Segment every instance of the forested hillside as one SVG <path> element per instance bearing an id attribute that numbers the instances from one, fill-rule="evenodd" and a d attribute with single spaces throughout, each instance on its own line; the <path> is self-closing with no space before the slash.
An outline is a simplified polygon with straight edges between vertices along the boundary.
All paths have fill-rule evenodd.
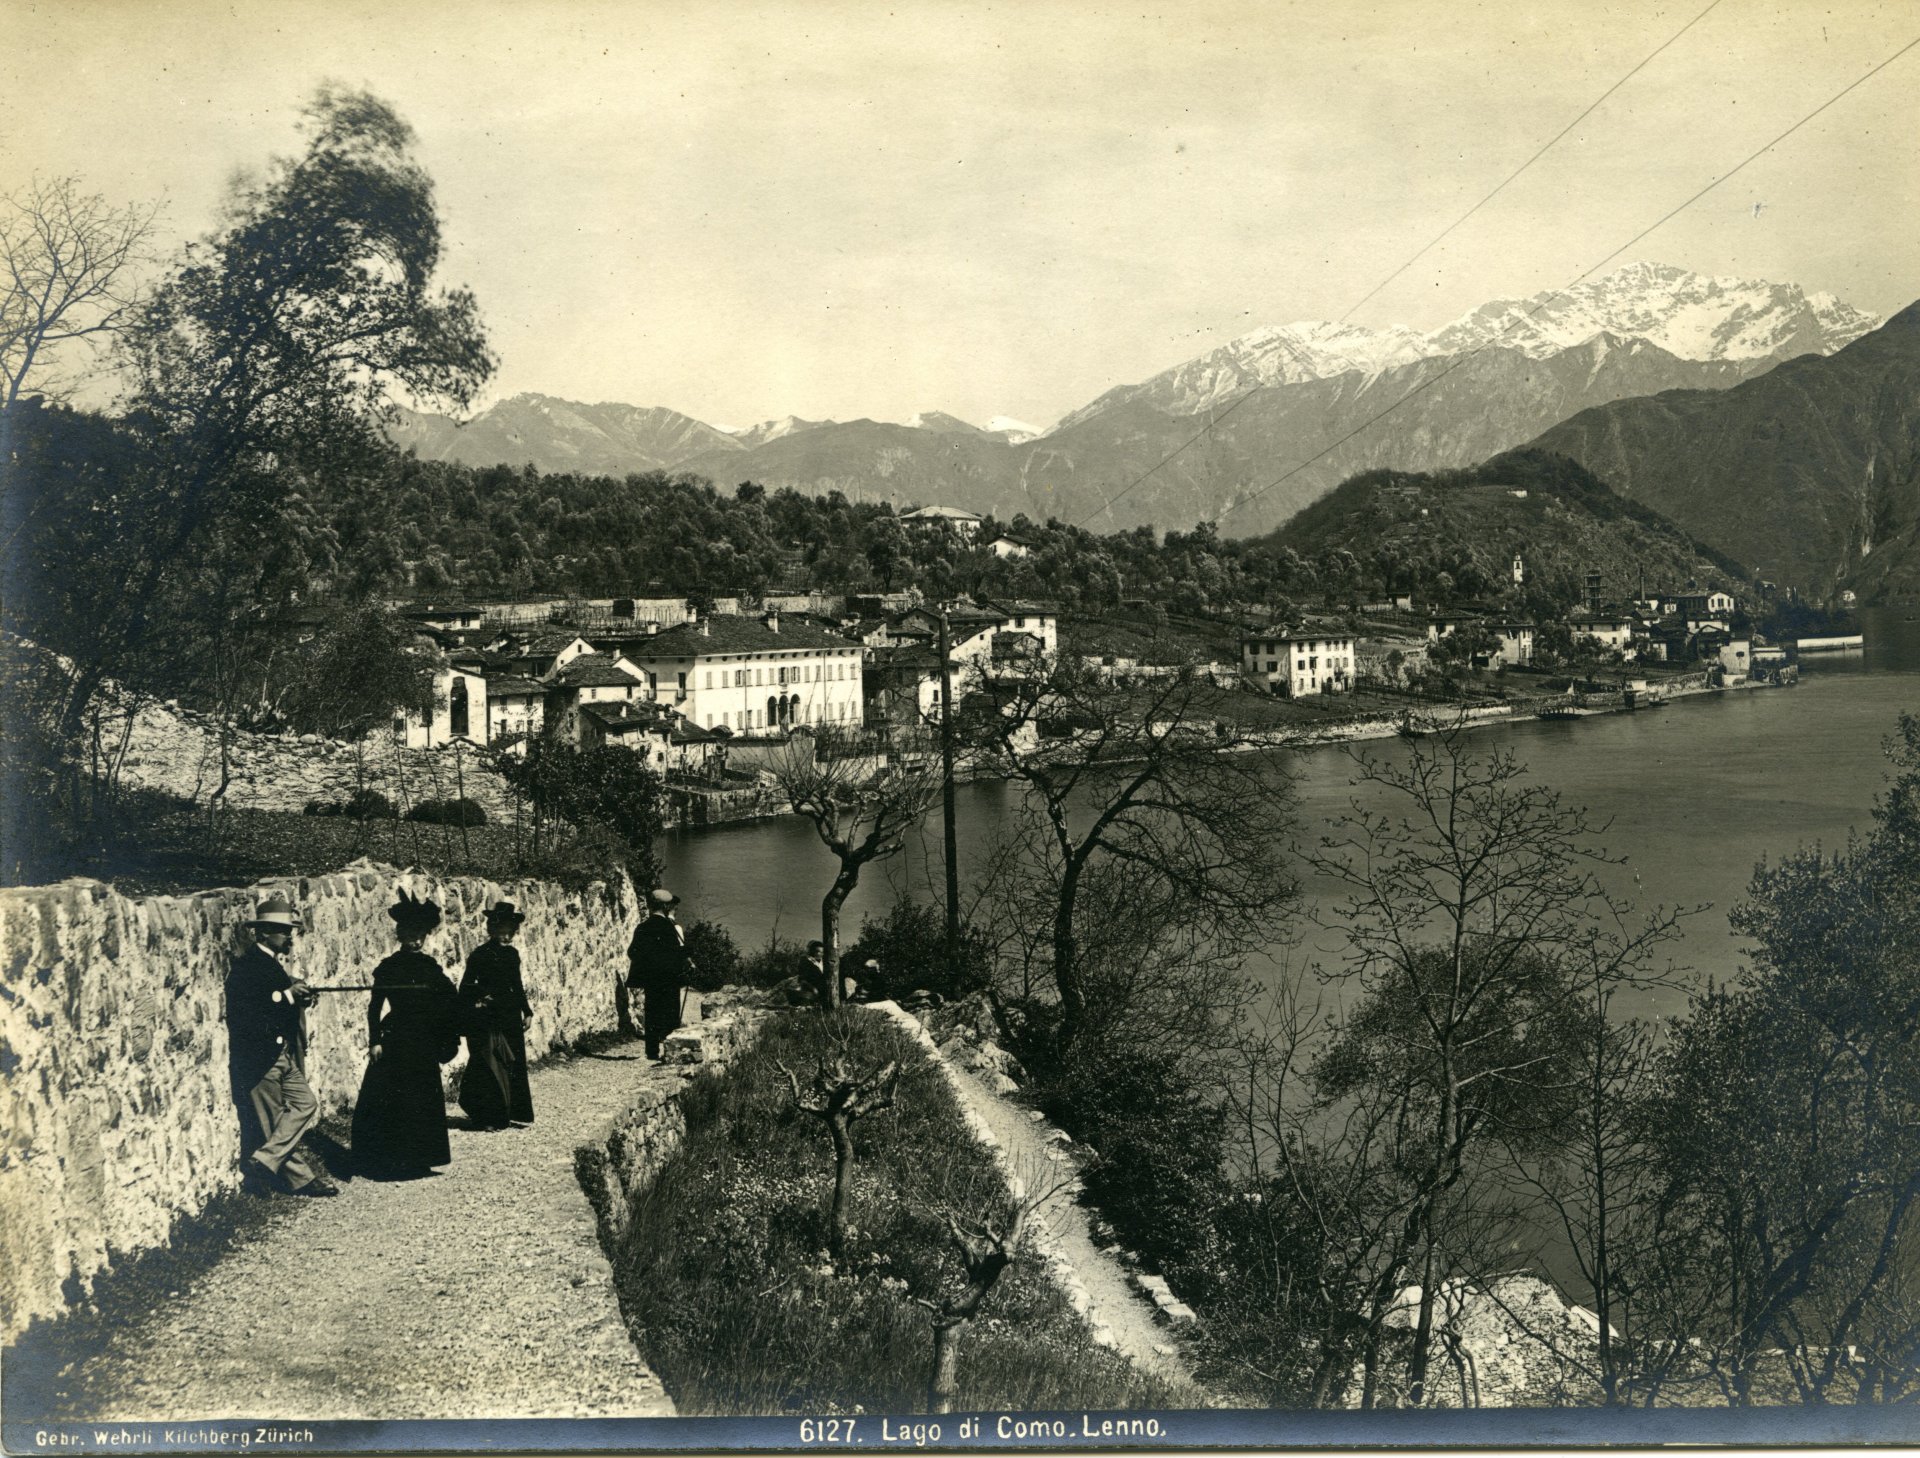
<path id="1" fill-rule="evenodd" d="M 1435 603 L 1503 595 L 1544 613 L 1581 599 L 1589 573 L 1598 573 L 1603 596 L 1621 602 L 1646 589 L 1673 591 L 1695 581 L 1738 587 L 1751 577 L 1740 563 L 1693 540 L 1648 507 L 1621 497 L 1575 461 L 1535 451 L 1515 451 L 1462 471 L 1434 473 L 1371 472 L 1352 478 L 1266 539 L 1274 546 L 1317 561 L 1348 552 L 1362 572 L 1395 592 L 1412 591 Z M 1514 558 L 1523 560 L 1523 583 L 1513 583 Z"/>

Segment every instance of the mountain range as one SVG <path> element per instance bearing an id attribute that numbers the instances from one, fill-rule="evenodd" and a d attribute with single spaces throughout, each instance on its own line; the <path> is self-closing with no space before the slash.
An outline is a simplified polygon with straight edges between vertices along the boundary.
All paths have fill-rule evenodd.
<path id="1" fill-rule="evenodd" d="M 1460 467 L 1528 441 L 1580 412 L 1666 391 L 1721 392 L 1800 354 L 1827 354 L 1862 337 L 1877 321 L 1837 300 L 1787 284 L 1708 277 L 1661 265 L 1637 264 L 1561 292 L 1491 302 L 1428 334 L 1313 321 L 1260 329 L 1143 381 L 1109 390 L 1041 435 L 1001 418 L 985 429 L 937 411 L 903 424 L 782 419 L 730 433 L 669 410 L 515 395 L 463 424 L 410 412 L 394 426 L 394 440 L 425 458 L 612 475 L 667 468 L 704 474 L 723 486 L 743 480 L 904 504 L 937 502 L 1001 516 L 1055 517 L 1104 529 L 1180 526 L 1215 518 L 1230 536 L 1269 530 L 1358 470 Z"/>
<path id="2" fill-rule="evenodd" d="M 1863 601 L 1920 597 L 1920 303 L 1828 357 L 1802 356 L 1724 391 L 1685 390 L 1617 402 L 1577 413 L 1540 435 L 1532 444 L 1579 461 L 1623 495 L 1651 507 L 1703 541 L 1750 564 L 1762 576 L 1816 592 L 1852 586 Z"/>

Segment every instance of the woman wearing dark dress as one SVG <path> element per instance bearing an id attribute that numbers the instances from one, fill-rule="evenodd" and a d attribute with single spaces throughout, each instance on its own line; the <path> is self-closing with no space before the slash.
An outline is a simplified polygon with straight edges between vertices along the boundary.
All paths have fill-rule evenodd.
<path id="1" fill-rule="evenodd" d="M 352 1149 L 356 1171 L 374 1178 L 401 1179 L 423 1176 L 451 1161 L 440 1067 L 454 1056 L 459 1047 L 458 994 L 436 961 L 421 950 L 425 938 L 439 925 L 441 910 L 431 901 L 417 901 L 405 890 L 390 911 L 402 947 L 375 967 L 368 1011 L 370 1058 L 352 1118 Z"/>
<path id="2" fill-rule="evenodd" d="M 522 979 L 519 951 L 511 943 L 525 917 L 511 902 L 501 901 L 485 913 L 490 939 L 469 954 L 459 992 L 469 1056 L 460 1086 L 459 1103 L 477 1129 L 497 1130 L 534 1121 L 525 1050 L 525 1028 L 533 1016 Z"/>

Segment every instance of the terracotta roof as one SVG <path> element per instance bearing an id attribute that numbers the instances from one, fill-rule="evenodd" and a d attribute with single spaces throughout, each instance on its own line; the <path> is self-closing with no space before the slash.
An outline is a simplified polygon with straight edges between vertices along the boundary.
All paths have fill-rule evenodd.
<path id="1" fill-rule="evenodd" d="M 714 614 L 705 620 L 705 633 L 699 624 L 680 624 L 652 636 L 641 651 L 646 658 L 681 658 L 752 653 L 775 653 L 805 651 L 852 651 L 862 646 L 841 634 L 826 630 L 810 620 L 786 614 L 780 617 L 778 630 L 770 627 L 758 616 Z"/>
<path id="2" fill-rule="evenodd" d="M 554 685 L 573 688 L 615 686 L 623 687 L 632 684 L 645 682 L 644 676 L 620 667 L 610 654 L 590 653 L 578 656 L 561 667 L 549 682 Z"/>
<path id="3" fill-rule="evenodd" d="M 659 714 L 646 712 L 637 704 L 621 702 L 617 703 L 589 703 L 581 706 L 581 712 L 601 725 L 603 729 L 614 731 L 641 731 L 665 727 Z"/>
<path id="4" fill-rule="evenodd" d="M 532 697 L 544 695 L 547 686 L 536 680 L 518 674 L 503 674 L 496 677 L 489 677 L 487 681 L 489 697 Z"/>

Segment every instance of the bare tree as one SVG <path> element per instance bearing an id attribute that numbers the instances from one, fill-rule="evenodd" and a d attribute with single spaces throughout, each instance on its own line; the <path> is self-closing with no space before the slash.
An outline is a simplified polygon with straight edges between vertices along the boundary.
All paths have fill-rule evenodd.
<path id="1" fill-rule="evenodd" d="M 137 276 L 160 210 L 158 205 L 115 207 L 102 196 L 84 191 L 76 177 L 39 178 L 14 193 L 0 196 L 0 264 L 6 271 L 4 295 L 0 295 L 0 384 L 5 393 L 0 405 L 10 409 L 22 395 L 29 375 L 40 372 L 40 389 L 58 393 L 70 382 L 45 375 L 50 356 L 74 341 L 98 341 L 125 323 L 140 303 Z"/>
<path id="2" fill-rule="evenodd" d="M 1680 912 L 1661 910 L 1635 928 L 1596 874 L 1612 860 L 1592 841 L 1601 828 L 1547 787 L 1524 783 L 1526 770 L 1509 751 L 1472 755 L 1462 725 L 1412 743 L 1403 759 L 1356 754 L 1358 794 L 1308 863 L 1350 893 L 1329 922 L 1348 939 L 1348 964 L 1331 975 L 1356 985 L 1358 993 L 1310 1071 L 1320 1097 L 1334 1106 L 1367 1090 L 1390 1090 L 1413 1131 L 1397 1167 L 1409 1193 L 1399 1242 L 1406 1264 L 1382 1268 L 1370 1306 L 1376 1310 L 1409 1278 L 1421 1292 L 1409 1364 L 1408 1400 L 1422 1404 L 1433 1342 L 1435 1292 L 1446 1275 L 1441 1227 L 1450 1209 L 1484 1203 L 1465 1185 L 1481 1173 L 1478 1155 L 1497 1140 L 1511 1149 L 1546 1150 L 1565 1135 L 1578 1106 L 1580 1056 L 1611 989 L 1664 979 L 1654 951 L 1675 935 Z"/>
<path id="3" fill-rule="evenodd" d="M 835 855 L 839 867 L 820 904 L 824 975 L 823 1004 L 829 1009 L 841 1005 L 840 914 L 865 865 L 892 857 L 902 849 L 907 833 L 923 818 L 938 788 L 937 774 L 923 762 L 878 756 L 852 735 L 823 727 L 811 734 L 795 733 L 768 771 L 793 810 L 809 819 L 823 844 Z"/>
<path id="4" fill-rule="evenodd" d="M 1239 966 L 1250 951 L 1270 944 L 1297 892 L 1285 857 L 1293 823 L 1292 779 L 1270 753 L 1237 753 L 1276 746 L 1244 719 L 1248 696 L 1225 693 L 1191 670 L 1131 681 L 1063 661 L 999 682 L 963 715 L 965 736 L 984 765 L 1017 781 L 1026 790 L 1013 831 L 996 853 L 988 896 L 1003 948 L 1030 979 L 1036 966 L 1058 1002 L 1051 1052 L 1061 1056 L 1086 1036 L 1154 1036 L 1161 1046 L 1197 1028 L 1203 1043 L 1240 1006 Z"/>
<path id="5" fill-rule="evenodd" d="M 856 1153 L 852 1136 L 853 1125 L 865 1116 L 891 1108 L 901 1067 L 896 1060 L 864 1072 L 851 1068 L 844 1051 L 830 1064 L 823 1062 L 816 1071 L 810 1092 L 803 1093 L 797 1076 L 783 1064 L 778 1065 L 790 1084 L 795 1105 L 826 1123 L 833 1143 L 836 1167 L 834 1187 L 828 1213 L 829 1250 L 836 1260 L 845 1255 Z"/>
<path id="6" fill-rule="evenodd" d="M 933 1316 L 933 1342 L 928 1394 L 928 1413 L 939 1414 L 951 1412 L 956 1398 L 961 1329 L 977 1315 L 1002 1276 L 1018 1257 L 1025 1233 L 1044 1208 L 1075 1182 L 1073 1176 L 1044 1181 L 1023 1179 L 1016 1185 L 1010 1211 L 999 1221 L 990 1216 L 962 1219 L 950 1206 L 935 1211 L 946 1228 L 952 1252 L 960 1259 L 960 1284 L 935 1298 L 919 1296 L 912 1298 Z"/>

